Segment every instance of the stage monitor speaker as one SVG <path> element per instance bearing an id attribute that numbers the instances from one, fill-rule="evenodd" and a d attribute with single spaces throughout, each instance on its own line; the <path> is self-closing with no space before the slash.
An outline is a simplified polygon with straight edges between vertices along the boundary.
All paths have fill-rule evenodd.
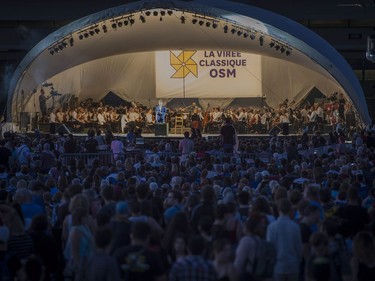
<path id="1" fill-rule="evenodd" d="M 167 136 L 168 134 L 168 130 L 169 124 L 165 123 L 158 123 L 160 124 L 155 124 L 155 136 Z"/>
<path id="2" fill-rule="evenodd" d="M 55 133 L 59 133 L 62 132 L 64 134 L 70 134 L 71 132 L 69 128 L 64 124 L 60 124 L 62 125 L 58 126 Z"/>

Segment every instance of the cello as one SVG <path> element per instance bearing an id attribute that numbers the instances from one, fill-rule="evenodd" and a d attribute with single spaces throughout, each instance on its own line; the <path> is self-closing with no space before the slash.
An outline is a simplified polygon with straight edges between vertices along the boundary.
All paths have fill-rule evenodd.
<path id="1" fill-rule="evenodd" d="M 205 132 L 205 128 L 206 126 L 210 121 L 210 113 L 209 111 L 210 105 L 209 102 L 205 111 L 203 120 L 202 125 L 204 133 Z"/>

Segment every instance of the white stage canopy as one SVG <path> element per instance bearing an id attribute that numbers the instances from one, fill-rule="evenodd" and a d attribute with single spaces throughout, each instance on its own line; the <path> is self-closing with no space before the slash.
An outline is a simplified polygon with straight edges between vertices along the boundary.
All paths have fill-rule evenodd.
<path id="1" fill-rule="evenodd" d="M 169 100 L 173 98 L 199 98 L 204 105 L 209 100 L 224 100 L 248 97 L 265 97 L 269 105 L 276 106 L 287 98 L 297 102 L 315 87 L 328 96 L 335 92 L 342 92 L 351 101 L 364 124 L 371 123 L 362 88 L 350 67 L 334 48 L 316 34 L 291 20 L 267 11 L 247 5 L 224 1 L 142 1 L 109 9 L 76 21 L 58 30 L 37 44 L 22 61 L 14 75 L 8 96 L 8 117 L 17 122 L 20 112 L 39 112 L 38 96 L 41 85 L 51 82 L 58 93 L 74 95 L 82 100 L 92 97 L 97 102 L 110 91 L 127 100 L 140 102 L 146 105 L 156 105 L 156 99 Z"/>

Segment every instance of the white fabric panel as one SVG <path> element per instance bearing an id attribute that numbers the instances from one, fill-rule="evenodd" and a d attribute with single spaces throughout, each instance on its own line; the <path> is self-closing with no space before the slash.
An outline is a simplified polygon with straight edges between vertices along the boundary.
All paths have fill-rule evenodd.
<path id="1" fill-rule="evenodd" d="M 262 59 L 262 70 L 263 92 L 266 96 L 267 103 L 272 107 L 276 107 L 287 98 L 291 101 L 294 100 L 298 103 L 313 87 L 317 88 L 324 94 L 328 96 L 335 92 L 343 92 L 342 88 L 336 83 L 327 77 L 324 76 L 305 67 L 278 59 L 264 56 Z"/>

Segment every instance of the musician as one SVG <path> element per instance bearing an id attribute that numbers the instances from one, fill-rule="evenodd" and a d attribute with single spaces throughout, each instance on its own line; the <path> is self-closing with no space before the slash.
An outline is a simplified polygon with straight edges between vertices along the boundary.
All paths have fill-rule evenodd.
<path id="1" fill-rule="evenodd" d="M 280 124 L 284 135 L 288 135 L 289 133 L 289 126 L 290 120 L 288 115 L 286 111 L 287 110 L 282 110 L 280 116 Z"/>
<path id="2" fill-rule="evenodd" d="M 45 96 L 45 92 L 43 88 L 42 87 L 40 91 L 39 102 L 39 106 L 42 117 L 42 119 L 45 119 L 47 116 L 47 103 L 46 105 L 47 97 Z"/>
<path id="3" fill-rule="evenodd" d="M 167 112 L 167 108 L 163 105 L 163 101 L 161 100 L 159 100 L 159 102 L 157 106 L 155 108 L 155 119 L 156 123 L 165 123 L 166 114 Z"/>
<path id="4" fill-rule="evenodd" d="M 61 108 L 57 111 L 56 115 L 56 119 L 57 123 L 63 123 L 64 121 L 64 114 Z"/>
<path id="5" fill-rule="evenodd" d="M 121 114 L 120 123 L 121 128 L 121 132 L 124 133 L 128 122 L 129 122 L 128 116 L 127 116 L 126 112 L 123 112 L 123 114 Z"/>
<path id="6" fill-rule="evenodd" d="M 106 121 L 104 117 L 103 113 L 101 109 L 99 109 L 98 112 L 97 117 L 99 125 L 103 125 L 107 122 Z"/>

